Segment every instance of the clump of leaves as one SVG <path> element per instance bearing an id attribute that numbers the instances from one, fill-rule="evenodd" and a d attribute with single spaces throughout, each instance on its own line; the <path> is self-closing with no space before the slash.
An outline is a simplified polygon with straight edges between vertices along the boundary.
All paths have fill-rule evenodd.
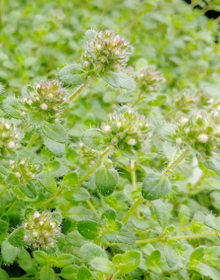
<path id="1" fill-rule="evenodd" d="M 89 280 L 194 279 L 220 279 L 219 265 L 219 237 L 220 227 L 218 213 L 220 160 L 218 142 L 220 117 L 218 108 L 219 104 L 219 96 L 191 94 L 170 95 L 161 86 L 161 82 L 165 83 L 163 76 L 152 67 L 144 67 L 137 71 L 127 65 L 132 49 L 127 41 L 111 31 L 100 31 L 88 30 L 85 35 L 85 45 L 81 59 L 60 69 L 57 80 L 49 80 L 24 88 L 21 96 L 13 97 L 3 94 L 1 98 L 0 143 L 1 155 L 0 178 L 0 191 L 1 217 L 0 221 L 1 263 L 0 278 L 4 280 L 13 279 Z M 100 106 L 97 85 L 103 89 L 102 98 L 109 94 L 114 101 Z M 92 112 L 78 100 L 90 99 L 90 94 L 97 90 L 97 99 L 91 98 Z M 131 100 L 119 104 L 114 99 L 114 93 L 128 95 Z"/>

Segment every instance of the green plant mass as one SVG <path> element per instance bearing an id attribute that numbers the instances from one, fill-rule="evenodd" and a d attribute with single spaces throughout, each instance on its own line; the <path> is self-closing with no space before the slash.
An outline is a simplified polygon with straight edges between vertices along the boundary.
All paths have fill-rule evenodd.
<path id="1" fill-rule="evenodd" d="M 203 6 L 200 1 L 191 1 L 190 5 L 181 0 L 128 0 L 120 1 L 84 0 L 53 0 L 23 1 L 0 0 L 0 233 L 0 280 L 201 280 L 220 280 L 220 56 L 220 46 L 217 39 L 219 32 L 219 18 L 209 19 L 204 16 L 208 8 L 219 10 L 218 0 Z M 194 9 L 198 4 L 201 9 Z"/>

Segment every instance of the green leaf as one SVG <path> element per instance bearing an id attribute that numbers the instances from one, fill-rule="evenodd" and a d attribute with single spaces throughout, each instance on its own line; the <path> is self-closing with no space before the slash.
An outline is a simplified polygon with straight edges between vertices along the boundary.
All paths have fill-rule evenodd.
<path id="1" fill-rule="evenodd" d="M 115 266 L 115 268 L 119 270 L 123 273 L 126 274 L 130 273 L 136 269 L 137 269 L 141 261 L 141 256 L 140 252 L 135 250 L 130 250 L 132 251 L 128 251 L 122 255 L 123 254 L 118 254 L 114 256 L 112 261 Z"/>
<path id="2" fill-rule="evenodd" d="M 115 220 L 117 215 L 115 210 L 113 209 L 109 209 L 107 210 L 102 214 L 101 219 L 104 220 Z"/>
<path id="3" fill-rule="evenodd" d="M 150 106 L 161 106 L 165 104 L 166 102 L 167 97 L 164 95 L 158 95 L 156 98 L 156 99 L 149 101 L 148 104 Z"/>
<path id="4" fill-rule="evenodd" d="M 37 191 L 35 187 L 35 184 L 34 183 L 30 181 L 27 185 L 24 186 L 20 185 L 19 187 L 22 192 L 28 197 L 32 199 L 36 198 L 37 196 Z"/>
<path id="5" fill-rule="evenodd" d="M 6 180 L 8 184 L 13 185 L 18 185 L 19 183 L 19 179 L 12 173 L 10 173 L 7 178 Z"/>
<path id="6" fill-rule="evenodd" d="M 92 277 L 92 273 L 85 267 L 81 267 L 78 269 L 77 276 L 77 280 L 88 280 Z"/>
<path id="7" fill-rule="evenodd" d="M 169 224 L 169 212 L 167 208 L 167 206 L 164 202 L 160 200 L 157 200 L 153 202 L 153 204 L 157 218 L 157 219 L 159 223 L 163 229 Z"/>
<path id="8" fill-rule="evenodd" d="M 37 250 L 39 251 L 34 251 L 33 254 L 34 258 L 37 262 L 39 264 L 43 266 L 47 264 L 47 261 L 48 257 L 47 253 Z"/>
<path id="9" fill-rule="evenodd" d="M 75 261 L 75 257 L 73 255 L 65 253 L 57 255 L 49 256 L 48 261 L 48 263 L 57 267 L 62 268 L 69 265 Z"/>
<path id="10" fill-rule="evenodd" d="M 8 230 L 8 223 L 6 221 L 2 220 L 0 220 L 0 239 L 6 235 Z"/>
<path id="11" fill-rule="evenodd" d="M 161 252 L 159 250 L 155 250 L 150 254 L 149 258 L 148 262 L 149 260 L 149 265 L 152 266 L 158 265 L 159 261 L 160 263 L 161 257 Z"/>
<path id="12" fill-rule="evenodd" d="M 73 265 L 69 265 L 62 269 L 61 274 L 61 276 L 65 279 L 69 280 L 73 280 L 77 279 L 76 276 L 77 278 L 77 273 L 79 268 L 77 266 Z M 48 278 L 47 280 L 49 280 Z"/>
<path id="13" fill-rule="evenodd" d="M 109 72 L 102 74 L 100 74 L 101 77 L 105 82 L 113 87 L 118 88 L 122 88 L 130 90 L 133 90 L 135 86 L 134 80 L 127 74 L 123 72 L 115 72 L 109 71 Z"/>
<path id="14" fill-rule="evenodd" d="M 80 249 L 80 254 L 84 260 L 85 262 L 89 263 L 96 257 L 107 258 L 107 255 L 104 249 L 103 249 L 99 246 L 95 244 L 91 243 L 85 243 Z"/>
<path id="15" fill-rule="evenodd" d="M 1 249 L 1 254 L 4 262 L 8 264 L 12 264 L 16 258 L 18 254 L 19 250 L 18 248 L 13 246 L 6 240 L 2 242 Z"/>
<path id="16" fill-rule="evenodd" d="M 9 280 L 9 277 L 6 271 L 0 268 L 0 279 L 3 280 Z"/>
<path id="17" fill-rule="evenodd" d="M 108 259 L 100 257 L 96 257 L 92 259 L 90 265 L 91 263 L 91 267 L 96 270 L 109 275 L 114 273 L 114 267 L 112 263 Z"/>
<path id="18" fill-rule="evenodd" d="M 95 183 L 101 195 L 106 196 L 108 196 L 113 193 L 115 189 L 118 182 L 118 173 L 114 168 L 108 169 L 105 167 L 100 167 L 95 173 Z"/>
<path id="19" fill-rule="evenodd" d="M 38 177 L 38 179 L 41 184 L 48 192 L 52 193 L 56 192 L 57 188 L 57 186 L 56 182 L 51 176 L 44 174 L 40 174 Z"/>
<path id="20" fill-rule="evenodd" d="M 10 234 L 10 235 L 8 239 L 8 242 L 12 245 L 16 247 L 22 247 L 27 245 L 27 244 L 24 240 L 25 232 L 24 228 L 19 228 L 15 230 Z"/>
<path id="21" fill-rule="evenodd" d="M 164 247 L 164 254 L 167 265 L 171 268 L 173 268 L 177 266 L 179 259 L 179 257 L 177 253 L 173 248 L 172 246 L 165 244 Z"/>
<path id="22" fill-rule="evenodd" d="M 13 97 L 8 97 L 2 102 L 1 107 L 1 109 L 8 115 L 13 118 L 18 119 L 22 119 L 25 117 L 20 113 L 25 110 L 25 108 L 21 102 L 17 99 Z"/>
<path id="23" fill-rule="evenodd" d="M 104 237 L 110 242 L 122 243 L 129 244 L 131 245 L 135 243 L 136 239 L 134 232 L 126 228 L 122 228 L 122 229 L 118 231 L 108 232 L 104 234 Z"/>
<path id="24" fill-rule="evenodd" d="M 60 157 L 61 156 L 65 153 L 65 145 L 52 140 L 45 136 L 44 137 L 44 143 L 47 148 L 55 155 Z"/>
<path id="25" fill-rule="evenodd" d="M 93 40 L 97 36 L 97 32 L 94 30 L 90 29 L 86 31 L 84 35 L 84 39 L 89 42 Z"/>
<path id="26" fill-rule="evenodd" d="M 78 174 L 76 172 L 72 171 L 73 172 L 70 172 L 64 176 L 63 181 L 64 185 L 71 187 L 75 187 L 74 186 L 78 180 Z"/>
<path id="27" fill-rule="evenodd" d="M 60 168 L 60 162 L 56 161 L 51 161 L 49 162 L 44 164 L 44 171 L 47 172 L 51 173 L 55 171 Z"/>
<path id="28" fill-rule="evenodd" d="M 187 224 L 190 218 L 190 212 L 189 208 L 185 205 L 183 204 L 182 203 L 178 212 L 178 217 L 180 226 L 183 226 Z"/>
<path id="29" fill-rule="evenodd" d="M 97 223 L 92 221 L 81 221 L 77 223 L 77 229 L 79 232 L 85 239 L 92 240 L 98 237 L 98 230 L 99 228 Z"/>
<path id="30" fill-rule="evenodd" d="M 94 219 L 94 213 L 89 209 L 83 206 L 75 206 L 73 207 L 68 211 L 67 216 L 76 221 L 86 220 L 91 219 L 91 220 Z"/>
<path id="31" fill-rule="evenodd" d="M 78 63 L 74 63 L 66 66 L 61 69 L 58 75 L 59 75 L 60 80 L 65 84 L 68 85 L 81 85 L 85 83 L 87 79 L 87 73 L 82 70 L 81 65 L 77 64 Z"/>
<path id="32" fill-rule="evenodd" d="M 53 269 L 49 266 L 45 266 L 41 268 L 40 273 L 40 280 L 55 280 L 55 274 Z"/>
<path id="33" fill-rule="evenodd" d="M 42 130 L 43 134 L 49 138 L 50 139 L 56 142 L 60 143 L 64 143 L 64 144 L 68 142 L 68 135 L 65 129 L 62 125 L 58 123 L 54 124 L 51 124 L 47 122 L 44 122 L 42 126 Z"/>
<path id="34" fill-rule="evenodd" d="M 220 232 L 220 217 L 215 217 L 214 215 L 210 214 L 206 216 L 204 223 L 205 225 L 219 232 Z"/>
<path id="35" fill-rule="evenodd" d="M 68 201 L 72 202 L 79 201 L 84 201 L 89 199 L 90 197 L 90 193 L 85 189 L 81 187 L 75 187 L 73 190 L 67 191 L 64 193 L 64 198 Z"/>
<path id="36" fill-rule="evenodd" d="M 190 262 L 191 262 L 195 265 L 197 265 L 201 260 L 202 262 L 202 259 L 204 255 L 205 251 L 204 247 L 200 246 L 201 247 L 196 248 L 192 253 L 190 256 Z"/>
<path id="37" fill-rule="evenodd" d="M 145 199 L 150 200 L 155 200 L 160 198 L 170 193 L 171 189 L 171 184 L 169 180 L 165 175 L 161 175 L 154 173 L 149 173 L 146 177 L 143 184 L 142 189 L 142 194 Z"/>
<path id="38" fill-rule="evenodd" d="M 99 129 L 94 128 L 94 129 L 87 130 L 84 134 L 82 138 L 83 143 L 87 145 L 89 147 L 93 149 L 98 150 L 104 149 L 108 145 L 105 142 L 104 137 L 105 139 L 105 134 Z"/>

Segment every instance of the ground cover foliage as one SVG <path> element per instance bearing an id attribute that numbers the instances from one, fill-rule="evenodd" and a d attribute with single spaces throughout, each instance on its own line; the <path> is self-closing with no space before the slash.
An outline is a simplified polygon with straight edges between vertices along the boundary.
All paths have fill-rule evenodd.
<path id="1" fill-rule="evenodd" d="M 220 131 L 219 44 L 215 41 L 218 36 L 218 20 L 208 20 L 202 12 L 179 0 L 117 1 L 23 1 L 11 1 L 1 0 L 0 67 L 1 92 L 0 101 L 0 221 L 1 263 L 0 280 L 59 280 L 149 280 L 166 279 L 179 280 L 220 279 L 219 261 L 220 225 L 219 219 L 220 201 L 219 177 L 220 169 L 219 143 Z"/>

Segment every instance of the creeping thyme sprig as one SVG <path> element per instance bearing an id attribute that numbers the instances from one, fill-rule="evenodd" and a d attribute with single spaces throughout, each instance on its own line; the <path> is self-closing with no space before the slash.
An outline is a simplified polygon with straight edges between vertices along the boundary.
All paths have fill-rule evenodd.
<path id="1" fill-rule="evenodd" d="M 26 231 L 26 233 L 23 239 L 35 248 L 40 247 L 54 247 L 56 242 L 55 238 L 59 235 L 61 231 L 58 223 L 52 217 L 51 213 L 47 212 L 39 213 L 41 212 L 36 211 L 34 214 L 28 217 L 24 224 L 24 227 Z"/>
<path id="2" fill-rule="evenodd" d="M 16 162 L 15 160 L 10 160 L 9 162 L 11 170 L 11 171 L 19 181 L 20 184 L 25 185 L 31 181 L 29 180 L 32 180 L 36 178 L 37 173 L 39 173 L 40 169 L 40 165 L 31 163 L 27 160 L 25 159 L 23 159 Z"/>
<path id="3" fill-rule="evenodd" d="M 131 53 L 132 53 L 132 48 L 128 42 L 124 39 L 117 35 L 116 36 L 114 32 L 106 30 L 108 31 L 102 31 L 98 32 L 94 39 L 88 43 L 85 51 L 83 54 L 84 68 L 88 70 L 89 69 L 99 72 L 105 72 L 110 70 L 113 71 L 118 70 L 127 66 L 127 62 Z"/>
<path id="4" fill-rule="evenodd" d="M 5 119 L 0 119 L 0 154 L 4 154 L 8 151 L 11 152 L 18 147 L 19 143 L 19 136 L 18 132 L 12 123 Z"/>
<path id="5" fill-rule="evenodd" d="M 165 79 L 162 74 L 156 71 L 154 71 L 156 70 L 152 67 L 144 68 L 143 68 L 136 74 L 135 78 L 137 86 L 140 92 L 147 93 L 149 93 L 157 91 L 161 84 L 161 83 L 165 81 Z"/>
<path id="6" fill-rule="evenodd" d="M 108 135 L 111 140 L 111 144 L 121 150 L 132 154 L 134 150 L 140 150 L 146 138 L 146 134 L 148 133 L 148 125 L 147 121 L 144 116 L 140 115 L 131 109 L 123 107 L 120 112 L 116 112 L 109 115 L 107 122 L 102 124 L 102 129 L 104 133 Z"/>
<path id="7" fill-rule="evenodd" d="M 43 81 L 35 85 L 33 93 L 31 93 L 29 97 L 23 99 L 23 101 L 25 105 L 31 112 L 35 113 L 39 113 L 42 118 L 50 122 L 55 122 L 58 118 L 60 115 L 62 111 L 62 104 L 68 101 L 67 93 L 60 82 L 55 80 L 51 80 L 53 81 Z"/>
<path id="8" fill-rule="evenodd" d="M 213 152 L 218 151 L 219 147 L 218 134 L 218 127 L 215 122 L 213 116 L 201 113 L 190 116 L 184 116 L 180 119 L 177 130 L 175 135 L 176 137 L 176 142 L 178 145 L 189 144 L 192 148 L 200 153 L 207 155 L 211 155 Z"/>

